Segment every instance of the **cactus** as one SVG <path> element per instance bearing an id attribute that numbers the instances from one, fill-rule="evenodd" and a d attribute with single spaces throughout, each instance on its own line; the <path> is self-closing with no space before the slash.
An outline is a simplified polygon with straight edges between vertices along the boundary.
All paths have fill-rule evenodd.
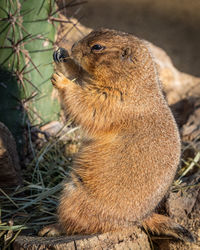
<path id="1" fill-rule="evenodd" d="M 24 126 L 27 117 L 32 125 L 44 124 L 52 120 L 58 120 L 59 106 L 57 100 L 53 96 L 53 89 L 50 81 L 50 77 L 53 71 L 52 58 L 53 45 L 55 37 L 55 33 L 56 27 L 55 23 L 56 19 L 55 0 L 27 0 L 1 0 L 0 11 L 0 120 L 4 122 L 13 131 L 18 126 Z"/>

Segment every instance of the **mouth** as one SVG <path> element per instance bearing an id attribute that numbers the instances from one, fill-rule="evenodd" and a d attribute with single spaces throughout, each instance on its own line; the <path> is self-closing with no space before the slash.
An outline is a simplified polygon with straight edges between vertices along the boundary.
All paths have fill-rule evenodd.
<path id="1" fill-rule="evenodd" d="M 69 59 L 69 55 L 68 51 L 63 48 L 59 48 L 55 51 L 54 51 L 53 55 L 53 59 L 55 63 L 65 62 L 68 57 Z"/>
<path id="2" fill-rule="evenodd" d="M 71 53 L 71 57 L 69 54 L 67 50 L 63 48 L 59 47 L 56 51 L 54 51 L 53 55 L 53 59 L 56 64 L 64 62 L 70 63 L 71 64 L 72 62 L 72 65 L 77 65 L 75 66 L 79 69 L 80 73 L 81 71 L 85 71 L 82 66 L 80 62 L 79 58 L 75 58 L 77 57 L 72 54 L 74 53 Z"/>

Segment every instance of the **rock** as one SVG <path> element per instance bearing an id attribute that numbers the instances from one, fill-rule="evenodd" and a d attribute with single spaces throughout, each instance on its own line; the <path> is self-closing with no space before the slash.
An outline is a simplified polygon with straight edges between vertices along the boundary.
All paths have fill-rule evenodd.
<path id="1" fill-rule="evenodd" d="M 166 97 L 169 105 L 175 104 L 176 103 L 184 99 L 188 99 L 191 96 L 195 97 L 199 97 L 200 95 L 200 78 L 195 77 L 188 74 L 183 73 L 177 70 L 174 66 L 171 60 L 165 51 L 158 47 L 152 44 L 150 44 L 150 48 L 154 57 L 155 61 L 157 65 L 160 77 L 161 82 L 163 85 L 163 89 L 166 94 Z"/>
<path id="2" fill-rule="evenodd" d="M 200 192 L 197 193 L 195 188 L 191 188 L 193 189 L 188 189 L 185 193 L 185 194 L 181 199 L 181 195 L 177 194 L 177 199 L 179 199 L 179 201 L 175 202 L 174 197 L 175 199 L 175 196 L 170 200 L 167 202 L 171 203 L 171 208 L 173 207 L 174 210 L 170 209 L 173 216 L 176 216 L 175 220 L 180 224 L 184 226 L 191 232 L 192 232 L 196 240 L 197 241 L 192 243 L 188 242 L 177 241 L 167 240 L 163 240 L 162 238 L 158 239 L 159 237 L 154 241 L 155 245 L 159 248 L 156 249 L 167 250 L 189 250 L 187 249 L 196 250 L 200 250 Z M 187 211 L 188 215 L 189 216 L 185 216 L 186 214 L 185 215 L 183 211 L 184 209 L 184 205 Z M 189 197 L 191 197 L 192 201 L 189 201 Z M 191 193 L 194 192 L 194 194 Z"/>
<path id="3" fill-rule="evenodd" d="M 148 42 L 149 47 L 152 54 L 156 63 L 159 75 L 168 104 L 170 105 L 174 114 L 176 120 L 180 128 L 186 123 L 187 123 L 181 131 L 184 140 L 190 141 L 199 134 L 200 119 L 196 119 L 199 115 L 199 111 L 194 108 L 198 105 L 196 101 L 200 96 L 200 78 L 195 77 L 188 74 L 183 73 L 177 70 L 174 66 L 170 58 L 164 50 Z M 60 29 L 58 33 L 57 45 L 66 49 L 70 52 L 72 44 L 84 36 L 88 34 L 92 29 L 86 27 L 78 23 L 76 19 L 70 19 L 72 23 L 63 23 L 60 25 Z M 61 15 L 62 19 L 66 20 L 65 16 Z M 191 123 L 195 120 L 195 124 Z"/>
<path id="4" fill-rule="evenodd" d="M 65 125 L 58 121 L 53 121 L 49 123 L 44 125 L 41 127 L 40 128 L 40 129 L 42 132 L 47 134 L 47 136 L 56 136 L 63 128 L 64 126 Z"/>
<path id="5" fill-rule="evenodd" d="M 191 189 L 187 192 L 183 192 L 183 193 L 180 191 L 176 193 L 173 193 L 171 192 L 169 197 L 167 201 L 168 212 L 169 212 L 170 217 L 174 218 L 185 219 L 191 212 L 196 202 L 197 197 L 199 190 L 199 188 L 195 189 Z"/>
<path id="6" fill-rule="evenodd" d="M 181 130 L 182 141 L 187 142 L 191 143 L 192 141 L 193 146 L 196 150 L 200 150 L 200 97 L 198 98 L 193 100 L 193 112 L 191 112 L 186 123 L 183 126 Z"/>
<path id="7" fill-rule="evenodd" d="M 21 172 L 21 168 L 19 162 L 18 154 L 16 148 L 16 144 L 14 139 L 11 133 L 8 129 L 4 124 L 0 122 L 0 188 L 10 188 L 18 185 L 22 183 Z"/>
<path id="8" fill-rule="evenodd" d="M 164 50 L 150 43 L 148 44 L 157 66 L 158 72 L 168 104 L 173 106 L 178 121 L 181 129 L 183 127 L 182 131 L 182 135 L 187 136 L 195 131 L 193 135 L 197 136 L 196 131 L 199 134 L 196 128 L 199 127 L 200 119 L 196 119 L 200 116 L 194 111 L 199 108 L 195 100 L 200 97 L 200 78 L 195 77 L 178 71 L 174 66 L 170 58 Z M 183 218 L 187 220 L 192 224 L 194 220 L 196 224 L 191 226 L 191 230 L 194 232 L 199 226 L 199 212 L 197 215 L 197 209 L 193 213 L 193 209 L 196 205 L 196 198 L 200 189 L 198 189 L 192 194 L 193 190 L 187 193 L 187 195 L 183 196 L 179 193 L 171 194 L 168 206 L 169 212 L 173 218 L 174 217 L 178 216 L 181 224 Z M 86 35 L 92 30 L 78 23 L 75 25 L 76 21 L 75 19 L 71 19 L 74 24 L 70 23 L 65 23 L 61 24 L 59 34 L 57 41 L 57 45 L 65 48 L 70 51 L 72 44 Z M 199 244 L 194 244 L 179 242 L 177 243 L 170 240 L 160 240 L 159 249 L 199 249 Z M 189 214 L 193 215 L 193 220 L 189 220 L 187 216 Z M 192 125 L 195 120 L 195 129 Z M 187 128 L 183 126 L 187 122 Z M 66 19 L 63 15 L 62 19 Z M 66 33 L 68 37 L 66 41 Z M 71 27 L 75 26 L 75 29 Z M 129 249 L 135 249 L 134 247 Z M 145 247 L 140 249 L 146 249 Z"/>
<path id="9" fill-rule="evenodd" d="M 188 74 L 183 73 L 177 70 L 174 66 L 170 58 L 164 50 L 156 46 L 151 43 L 148 43 L 153 56 L 157 65 L 159 74 L 161 82 L 163 86 L 163 89 L 166 94 L 166 98 L 169 105 L 173 105 L 183 99 L 187 98 L 191 96 L 196 97 L 200 97 L 200 78 L 195 77 Z M 58 33 L 57 44 L 59 47 L 63 47 L 69 51 L 71 50 L 73 43 L 80 39 L 93 30 L 86 27 L 77 22 L 77 20 L 73 18 L 74 19 L 70 19 L 71 23 L 61 23 L 60 28 Z M 62 20 L 68 20 L 65 16 L 61 15 Z"/>
<path id="10" fill-rule="evenodd" d="M 68 236 L 52 237 L 40 237 L 20 236 L 16 239 L 13 245 L 13 250 L 33 250 L 38 249 L 42 250 L 44 249 L 46 250 L 51 249 L 62 250 L 66 249 L 71 250 L 91 249 L 98 250 L 102 249 L 119 250 L 131 249 L 138 250 L 140 249 L 151 250 L 147 235 L 140 229 L 135 227 L 131 230 L 124 231 L 118 232 L 111 232 L 98 235 L 83 236 L 83 235 Z"/>

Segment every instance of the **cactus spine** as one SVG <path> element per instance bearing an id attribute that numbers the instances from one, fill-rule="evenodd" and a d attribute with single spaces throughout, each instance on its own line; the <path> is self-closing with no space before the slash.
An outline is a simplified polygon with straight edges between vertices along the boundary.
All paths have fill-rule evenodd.
<path id="1" fill-rule="evenodd" d="M 34 125 L 47 123 L 52 120 L 58 120 L 59 105 L 56 99 L 54 99 L 52 86 L 50 82 L 50 77 L 53 71 L 52 59 L 53 43 L 54 43 L 56 26 L 53 21 L 55 18 L 56 13 L 54 0 L 27 0 L 1 0 L 0 11 L 0 83 L 0 120 L 6 123 L 9 128 L 13 130 L 12 126 L 22 125 L 22 119 L 27 116 L 23 115 L 27 112 L 30 123 Z M 5 97 L 8 103 L 5 106 Z"/>

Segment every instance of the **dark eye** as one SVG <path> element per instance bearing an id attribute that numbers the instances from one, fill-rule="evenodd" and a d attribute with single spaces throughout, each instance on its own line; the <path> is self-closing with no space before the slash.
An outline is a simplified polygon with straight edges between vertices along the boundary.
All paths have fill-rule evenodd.
<path id="1" fill-rule="evenodd" d="M 91 49 L 93 51 L 99 51 L 104 49 L 105 47 L 101 45 L 97 44 L 96 44 L 92 46 Z"/>

